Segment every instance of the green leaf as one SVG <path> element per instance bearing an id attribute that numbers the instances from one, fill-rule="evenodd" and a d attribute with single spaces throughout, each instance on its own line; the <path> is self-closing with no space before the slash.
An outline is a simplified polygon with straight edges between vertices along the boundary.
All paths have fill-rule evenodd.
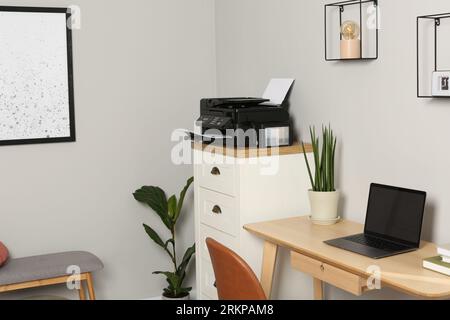
<path id="1" fill-rule="evenodd" d="M 337 138 L 334 138 L 334 142 L 332 154 L 332 191 L 336 191 L 335 184 L 335 157 L 337 142 Z"/>
<path id="2" fill-rule="evenodd" d="M 321 180 L 322 182 L 320 191 L 326 191 L 327 189 L 327 178 L 326 174 L 327 166 L 327 161 L 326 154 L 327 146 L 326 144 L 327 140 L 326 135 L 327 135 L 326 131 L 327 130 L 322 127 L 322 146 L 321 165 L 320 169 L 321 173 Z"/>
<path id="3" fill-rule="evenodd" d="M 155 274 L 160 274 L 166 276 L 167 281 L 169 284 L 169 289 L 173 289 L 175 292 L 178 291 L 181 286 L 181 284 L 180 277 L 176 274 L 177 273 L 160 271 L 156 271 L 152 273 Z"/>
<path id="4" fill-rule="evenodd" d="M 302 147 L 305 160 L 307 167 L 308 172 L 311 184 L 311 186 L 314 190 L 314 180 L 312 174 L 311 168 L 308 160 L 304 143 L 302 141 Z"/>
<path id="5" fill-rule="evenodd" d="M 173 289 L 169 288 L 164 288 L 163 291 L 164 294 L 169 297 L 175 297 L 175 295 Z"/>
<path id="6" fill-rule="evenodd" d="M 173 255 L 168 249 L 168 244 L 171 243 L 174 245 L 174 240 L 172 239 L 167 240 L 164 244 L 163 240 L 160 237 L 152 228 L 145 224 L 143 224 L 144 228 L 146 232 L 153 241 L 164 249 L 168 254 L 172 260 L 174 259 Z"/>
<path id="7" fill-rule="evenodd" d="M 329 177 L 330 179 L 329 171 L 330 167 L 329 158 L 330 155 L 329 150 L 329 132 L 327 126 L 325 130 L 324 148 L 326 149 L 325 154 L 326 152 L 326 164 L 325 169 L 326 169 L 325 173 L 327 184 L 326 182 L 326 187 L 325 191 L 329 191 L 330 185 Z"/>
<path id="8" fill-rule="evenodd" d="M 168 279 L 170 276 L 170 275 L 174 275 L 174 273 L 169 271 L 154 271 L 153 274 L 161 275 L 165 275 Z"/>
<path id="9" fill-rule="evenodd" d="M 162 239 L 160 237 L 152 228 L 145 224 L 143 224 L 144 228 L 146 232 L 153 241 L 157 244 L 163 248 L 166 248 L 166 246 Z"/>
<path id="10" fill-rule="evenodd" d="M 168 214 L 168 206 L 166 196 L 164 192 L 161 188 L 152 186 L 145 186 L 140 189 L 135 191 L 133 195 L 136 200 L 142 203 L 148 204 L 155 212 L 161 219 L 168 229 L 172 229 L 173 224 Z"/>
<path id="11" fill-rule="evenodd" d="M 194 177 L 192 177 L 188 179 L 186 185 L 181 192 L 179 198 L 178 204 L 176 209 L 175 214 L 173 221 L 176 222 L 178 219 L 180 215 L 183 205 L 186 193 L 190 186 L 193 182 L 194 181 Z"/>
<path id="12" fill-rule="evenodd" d="M 191 291 L 193 289 L 191 288 L 185 288 L 181 286 L 183 279 L 183 278 L 179 276 L 175 273 L 171 272 L 155 271 L 157 272 L 153 272 L 153 274 L 160 274 L 166 276 L 166 279 L 169 285 L 168 288 L 164 289 L 164 293 L 173 297 L 177 297 L 181 295 L 185 294 Z"/>
<path id="13" fill-rule="evenodd" d="M 174 239 L 170 239 L 168 240 L 167 240 L 165 244 L 165 248 L 168 249 L 169 242 L 171 244 L 172 244 L 173 249 L 175 247 L 175 243 Z"/>
<path id="14" fill-rule="evenodd" d="M 313 191 L 320 191 L 320 167 L 319 150 L 318 139 L 316 136 L 314 127 L 310 127 L 310 132 L 313 148 L 314 159 L 315 169 L 315 182 L 313 187 Z"/>
<path id="15" fill-rule="evenodd" d="M 322 188 L 322 182 L 321 173 L 322 175 L 321 168 L 322 166 L 320 158 L 320 142 L 319 138 L 316 138 L 316 143 L 315 141 L 316 147 L 316 154 L 317 160 L 316 164 L 317 172 L 317 178 L 316 185 L 317 191 L 320 191 Z"/>
<path id="16" fill-rule="evenodd" d="M 334 140 L 333 136 L 333 132 L 331 129 L 331 127 L 329 127 L 328 147 L 328 161 L 329 165 L 328 169 L 329 183 L 329 190 L 330 192 L 333 191 L 333 172 L 334 168 L 333 159 L 333 140 Z"/>
<path id="17" fill-rule="evenodd" d="M 165 294 L 173 297 L 177 297 L 190 292 L 192 288 L 185 288 L 181 286 L 185 278 L 186 274 L 185 269 L 192 255 L 191 247 L 186 253 L 183 259 L 182 265 L 178 268 L 177 272 L 159 271 L 153 272 L 155 274 L 160 274 L 165 276 L 167 281 L 169 285 L 164 291 Z"/>
<path id="18" fill-rule="evenodd" d="M 177 206 L 177 199 L 175 195 L 172 195 L 168 200 L 168 213 L 171 220 L 174 221 L 174 218 L 176 214 Z"/>
<path id="19" fill-rule="evenodd" d="M 166 277 L 166 281 L 167 281 L 169 285 L 168 285 L 167 289 L 173 292 L 173 296 L 174 295 L 176 294 L 174 293 L 176 289 L 171 282 L 169 278 Z"/>
<path id="20" fill-rule="evenodd" d="M 177 273 L 181 278 L 181 275 L 184 279 L 184 274 L 189 263 L 191 258 L 192 258 L 193 254 L 195 254 L 195 243 L 194 245 L 187 249 L 180 264 L 178 268 Z"/>
<path id="21" fill-rule="evenodd" d="M 181 294 L 185 294 L 189 293 L 192 289 L 192 287 L 189 287 L 185 288 L 179 288 L 178 290 Z"/>

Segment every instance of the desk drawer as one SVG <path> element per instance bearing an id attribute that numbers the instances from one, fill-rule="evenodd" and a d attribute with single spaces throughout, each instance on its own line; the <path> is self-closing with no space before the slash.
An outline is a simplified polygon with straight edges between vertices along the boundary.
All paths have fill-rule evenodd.
<path id="1" fill-rule="evenodd" d="M 236 199 L 219 193 L 200 188 L 199 191 L 199 210 L 200 222 L 211 227 L 233 236 L 238 236 L 238 231 L 239 219 L 236 204 Z"/>
<path id="2" fill-rule="evenodd" d="M 200 166 L 198 174 L 198 180 L 199 186 L 208 189 L 232 196 L 236 195 L 235 194 L 235 166 L 231 164 L 209 164 L 205 163 Z"/>
<path id="3" fill-rule="evenodd" d="M 323 281 L 334 286 L 358 296 L 360 296 L 363 292 L 363 284 L 364 282 L 362 278 L 354 274 L 337 268 L 317 260 L 295 252 L 291 252 L 291 266 L 295 269 L 308 274 L 315 278 Z"/>
<path id="4" fill-rule="evenodd" d="M 238 248 L 238 240 L 237 238 L 227 234 L 205 225 L 201 223 L 200 228 L 200 243 L 198 247 L 200 247 L 200 258 L 206 259 L 209 263 L 211 262 L 209 252 L 206 243 L 206 238 L 210 237 L 211 238 L 217 241 L 232 250 L 237 252 Z"/>

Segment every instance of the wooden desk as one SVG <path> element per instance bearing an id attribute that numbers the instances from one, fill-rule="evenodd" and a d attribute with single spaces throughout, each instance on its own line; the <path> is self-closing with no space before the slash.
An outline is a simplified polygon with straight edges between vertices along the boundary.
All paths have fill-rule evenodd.
<path id="1" fill-rule="evenodd" d="M 306 216 L 288 219 L 245 225 L 244 229 L 265 240 L 261 282 L 267 296 L 270 297 L 277 252 L 279 246 L 286 248 L 291 251 L 291 264 L 293 268 L 311 275 L 314 279 L 314 299 L 323 299 L 323 282 L 328 283 L 359 296 L 368 290 L 367 279 L 374 275 L 369 269 L 372 265 L 379 267 L 381 284 L 410 295 L 430 299 L 442 299 L 450 297 L 450 277 L 433 272 L 422 268 L 422 259 L 437 255 L 437 245 L 423 241 L 419 250 L 412 252 L 383 259 L 376 260 L 327 245 L 322 241 L 364 232 L 363 225 L 346 220 L 331 226 L 321 226 L 313 225 Z"/>

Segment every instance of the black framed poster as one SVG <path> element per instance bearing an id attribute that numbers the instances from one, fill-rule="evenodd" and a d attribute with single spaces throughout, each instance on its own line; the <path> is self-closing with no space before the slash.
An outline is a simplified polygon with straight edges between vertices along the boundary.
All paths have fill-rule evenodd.
<path id="1" fill-rule="evenodd" d="M 9 7 L 0 6 L 0 145 L 26 144 L 60 142 L 75 142 L 74 92 L 73 87 L 72 33 L 68 23 L 71 18 L 70 9 L 64 8 Z"/>

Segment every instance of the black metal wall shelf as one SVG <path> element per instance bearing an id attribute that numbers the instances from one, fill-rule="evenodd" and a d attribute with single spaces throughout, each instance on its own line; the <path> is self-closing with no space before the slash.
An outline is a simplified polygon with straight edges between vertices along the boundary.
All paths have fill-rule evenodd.
<path id="1" fill-rule="evenodd" d="M 439 29 L 440 25 L 441 27 L 442 20 L 450 19 L 450 13 L 444 13 L 440 14 L 435 14 L 420 16 L 417 17 L 417 31 L 416 29 L 417 37 L 417 98 L 442 98 L 446 99 L 450 98 L 450 96 L 437 96 L 425 94 L 421 94 L 421 74 L 420 70 L 421 66 L 420 53 L 420 39 L 419 32 L 422 21 L 434 21 L 433 34 L 434 32 L 434 48 L 433 57 L 434 61 L 433 63 L 435 72 L 440 71 L 445 71 L 438 68 L 438 51 Z M 432 72 L 430 69 L 430 75 Z M 430 82 L 430 88 L 431 86 L 431 80 Z"/>
<path id="2" fill-rule="evenodd" d="M 374 60 L 378 59 L 378 55 L 379 49 L 378 45 L 379 35 L 379 0 L 348 0 L 339 2 L 327 4 L 324 7 L 325 16 L 324 20 L 325 30 L 325 61 L 349 61 Z M 345 59 L 339 58 L 329 57 L 328 48 L 329 50 L 328 39 L 329 39 L 328 32 L 328 11 L 334 8 L 339 15 L 339 25 L 339 29 L 343 22 L 343 14 L 348 6 L 359 6 L 359 15 L 360 37 L 360 58 Z M 374 40 L 375 42 L 375 54 L 371 56 L 366 56 L 364 50 L 364 43 L 365 37 L 363 25 L 364 20 L 363 17 L 363 9 L 364 5 L 368 4 L 372 3 L 375 8 L 376 20 L 376 27 Z M 342 35 L 340 35 L 340 40 L 342 40 Z"/>

